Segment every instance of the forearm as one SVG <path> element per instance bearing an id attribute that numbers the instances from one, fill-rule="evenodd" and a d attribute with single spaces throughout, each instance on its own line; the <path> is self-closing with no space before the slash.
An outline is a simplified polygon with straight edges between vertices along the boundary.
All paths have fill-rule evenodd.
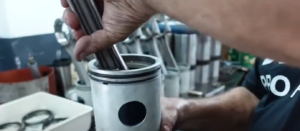
<path id="1" fill-rule="evenodd" d="M 300 34 L 300 20 L 297 15 L 299 6 L 297 0 L 262 0 L 258 1 L 244 0 L 146 0 L 152 8 L 158 12 L 167 14 L 171 17 L 183 22 L 205 34 L 212 36 L 217 39 L 222 41 L 226 45 L 236 48 L 242 51 L 249 52 L 255 55 L 272 58 L 292 64 L 300 66 L 300 53 L 298 50 L 300 46 L 300 37 L 297 35 Z"/>
<path id="2" fill-rule="evenodd" d="M 246 131 L 254 111 L 258 103 L 258 99 L 251 93 L 245 88 L 241 87 L 242 88 L 236 88 L 226 93 L 216 97 L 204 99 L 196 100 L 189 100 L 189 104 L 182 109 L 182 114 L 179 114 L 179 120 L 176 124 L 176 129 L 191 131 L 197 131 L 201 130 L 208 131 Z"/>

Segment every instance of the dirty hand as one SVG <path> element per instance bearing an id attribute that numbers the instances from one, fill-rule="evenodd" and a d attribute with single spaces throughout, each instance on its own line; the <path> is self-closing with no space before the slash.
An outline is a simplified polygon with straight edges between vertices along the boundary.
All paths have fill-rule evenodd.
<path id="1" fill-rule="evenodd" d="M 100 1 L 104 1 L 104 10 L 102 18 L 103 29 L 96 32 L 89 36 L 85 36 L 82 30 L 75 14 L 71 10 L 68 5 L 67 0 L 61 0 L 62 6 L 66 8 L 63 16 L 65 23 L 69 25 L 74 31 L 74 35 L 78 40 L 75 50 L 75 57 L 77 60 L 81 60 L 85 57 L 99 50 L 112 45 L 125 39 L 131 34 L 142 24 L 148 20 L 151 16 L 155 14 L 155 11 L 150 8 L 146 3 L 145 0 L 98 0 Z"/>
<path id="2" fill-rule="evenodd" d="M 163 115 L 161 127 L 161 131 L 170 131 L 174 130 L 175 126 L 176 128 L 180 122 L 183 121 L 183 117 L 184 113 L 183 108 L 187 105 L 187 101 L 183 99 L 175 98 L 162 98 L 161 101 L 161 103 Z"/>

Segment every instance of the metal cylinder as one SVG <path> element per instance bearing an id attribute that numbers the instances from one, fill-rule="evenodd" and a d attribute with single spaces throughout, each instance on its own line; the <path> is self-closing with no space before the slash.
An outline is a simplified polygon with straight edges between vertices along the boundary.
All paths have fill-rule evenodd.
<path id="1" fill-rule="evenodd" d="M 187 46 L 189 38 L 188 34 L 175 34 L 174 37 L 175 37 L 174 54 L 176 61 L 179 64 L 186 64 L 188 63 L 188 59 L 186 59 L 188 55 L 188 46 Z"/>
<path id="2" fill-rule="evenodd" d="M 73 85 L 72 81 L 71 68 L 71 60 L 69 59 L 58 59 L 60 60 L 56 60 L 53 62 L 53 66 L 55 70 L 55 74 L 56 82 L 58 93 L 60 96 L 67 97 L 68 95 L 69 90 L 72 90 Z"/>
<path id="3" fill-rule="evenodd" d="M 97 131 L 109 131 L 107 130 L 116 131 L 159 131 L 160 127 L 161 119 L 160 94 L 161 86 L 161 60 L 153 56 L 132 54 L 121 55 L 129 69 L 127 70 L 101 70 L 97 68 L 96 60 L 89 61 L 88 69 L 91 82 L 95 121 Z"/>
<path id="4" fill-rule="evenodd" d="M 196 76 L 196 83 L 199 84 L 205 84 L 209 83 L 209 74 L 210 72 L 209 67 L 211 52 L 211 44 L 212 40 L 211 37 L 205 37 L 204 41 L 200 36 L 201 41 L 203 41 L 204 42 L 199 42 L 198 46 L 197 47 L 197 59 Z"/>
<path id="5" fill-rule="evenodd" d="M 214 83 L 215 82 L 218 81 L 220 69 L 220 61 L 221 57 L 222 47 L 221 43 L 218 41 L 214 40 L 211 46 L 211 54 L 210 71 L 210 77 Z"/>
<path id="6" fill-rule="evenodd" d="M 189 92 L 190 88 L 190 67 L 185 65 L 179 65 L 180 75 L 180 94 L 185 94 Z"/>
<path id="7" fill-rule="evenodd" d="M 165 83 L 165 96 L 168 97 L 176 98 L 180 96 L 180 75 L 178 71 L 179 70 L 172 69 L 168 69 L 168 72 L 165 76 L 164 85 Z"/>
<path id="8" fill-rule="evenodd" d="M 78 79 L 75 83 L 76 92 L 78 99 L 78 101 L 82 103 L 83 104 L 93 107 L 92 97 L 91 93 L 91 89 L 90 85 L 88 85 L 84 83 L 83 83 L 79 80 Z"/>

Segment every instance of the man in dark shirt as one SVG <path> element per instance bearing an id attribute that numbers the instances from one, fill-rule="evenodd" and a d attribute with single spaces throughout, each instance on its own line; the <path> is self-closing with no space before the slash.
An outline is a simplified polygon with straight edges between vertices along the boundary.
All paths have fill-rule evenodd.
<path id="1" fill-rule="evenodd" d="M 300 131 L 300 117 L 299 113 L 300 107 L 300 83 L 299 79 L 300 73 L 299 69 L 285 65 L 283 62 L 277 62 L 270 59 L 257 59 L 252 69 L 250 70 L 245 79 L 242 87 L 238 87 L 226 93 L 215 97 L 197 100 L 188 100 L 163 98 L 162 103 L 164 110 L 164 118 L 162 126 L 162 130 L 165 131 L 174 129 L 201 131 L 199 130 L 207 131 L 233 131 L 237 130 L 266 131 Z"/>

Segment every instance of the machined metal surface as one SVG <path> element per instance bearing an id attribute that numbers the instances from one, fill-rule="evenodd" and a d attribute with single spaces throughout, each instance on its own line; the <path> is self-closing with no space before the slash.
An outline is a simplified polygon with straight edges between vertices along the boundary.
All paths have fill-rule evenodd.
<path id="1" fill-rule="evenodd" d="M 218 81 L 220 69 L 221 54 L 222 50 L 222 46 L 220 41 L 214 40 L 211 47 L 211 54 L 210 71 L 210 76 L 213 82 L 214 81 Z"/>
<path id="2" fill-rule="evenodd" d="M 96 60 L 91 61 L 88 66 L 89 68 L 89 73 L 91 81 L 94 110 L 94 114 L 97 131 L 105 131 L 109 130 L 118 131 L 160 131 L 161 118 L 160 95 L 162 78 L 161 73 L 161 60 L 153 56 L 132 54 L 122 55 L 122 57 L 129 68 L 128 70 L 122 70 L 118 71 L 110 70 L 112 71 L 98 69 L 95 65 Z"/>
<path id="3" fill-rule="evenodd" d="M 211 37 L 205 37 L 203 42 L 199 43 L 197 47 L 197 59 L 196 76 L 196 83 L 199 84 L 205 84 L 209 83 L 209 74 L 210 72 L 209 67 L 210 67 L 209 65 L 211 53 L 211 45 L 212 41 Z"/>
<path id="4" fill-rule="evenodd" d="M 101 21 L 101 15 L 98 8 L 97 7 L 93 0 L 68 0 L 68 2 L 71 8 L 77 16 L 83 30 L 86 35 L 90 35 L 95 32 L 99 30 L 103 29 Z M 112 47 L 105 49 L 99 51 L 95 53 L 95 56 L 98 62 L 98 68 L 102 69 L 111 70 L 124 70 L 128 69 L 126 65 L 119 54 L 118 50 L 115 44 Z"/>

